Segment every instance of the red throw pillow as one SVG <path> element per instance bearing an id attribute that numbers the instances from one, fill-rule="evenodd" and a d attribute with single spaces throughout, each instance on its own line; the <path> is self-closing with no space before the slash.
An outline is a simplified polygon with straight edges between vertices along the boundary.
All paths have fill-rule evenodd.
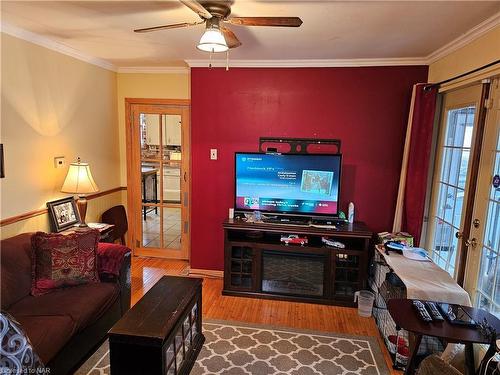
<path id="1" fill-rule="evenodd" d="M 49 234 L 42 232 L 38 232 L 32 236 L 32 283 L 31 294 L 34 296 L 42 295 L 63 287 L 72 286 L 99 281 L 97 270 L 97 248 L 99 237 L 99 233 L 96 229 L 83 232 L 77 232 L 65 235 L 59 234 Z"/>

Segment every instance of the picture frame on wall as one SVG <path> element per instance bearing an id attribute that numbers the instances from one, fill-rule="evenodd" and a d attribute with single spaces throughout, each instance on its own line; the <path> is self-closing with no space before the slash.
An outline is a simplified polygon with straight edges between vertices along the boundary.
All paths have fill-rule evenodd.
<path id="1" fill-rule="evenodd" d="M 53 201 L 47 202 L 47 206 L 50 220 L 51 227 L 53 232 L 60 232 L 81 222 L 78 210 L 75 199 L 73 197 L 69 197 Z"/>

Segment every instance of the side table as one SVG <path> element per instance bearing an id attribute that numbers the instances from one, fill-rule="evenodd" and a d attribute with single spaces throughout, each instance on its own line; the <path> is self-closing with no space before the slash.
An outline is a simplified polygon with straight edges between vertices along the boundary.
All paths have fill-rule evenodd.
<path id="1" fill-rule="evenodd" d="M 471 375 L 475 374 L 474 358 L 472 344 L 477 343 L 490 344 L 492 340 L 489 336 L 483 335 L 477 327 L 464 326 L 450 323 L 446 319 L 441 322 L 425 322 L 421 320 L 412 304 L 412 299 L 391 299 L 388 303 L 388 309 L 397 326 L 406 330 L 414 335 L 414 340 L 410 340 L 410 355 L 407 366 L 405 371 L 405 375 L 409 375 L 414 373 L 416 364 L 416 355 L 423 336 L 432 336 L 442 339 L 448 343 L 456 343 L 465 344 L 466 375 Z M 481 323 L 485 319 L 491 327 L 500 333 L 500 320 L 490 313 L 484 310 L 465 306 L 461 306 L 476 322 Z M 491 357 L 492 352 L 490 349 L 487 354 Z M 486 355 L 483 360 L 489 359 Z"/>
<path id="2" fill-rule="evenodd" d="M 109 238 L 114 226 L 113 224 L 105 224 L 104 226 L 99 228 L 95 228 L 99 231 L 100 235 L 99 242 L 109 242 Z M 94 228 L 87 227 L 72 227 L 70 228 L 65 230 L 58 233 L 66 235 L 77 232 L 85 231 L 93 229 Z"/>

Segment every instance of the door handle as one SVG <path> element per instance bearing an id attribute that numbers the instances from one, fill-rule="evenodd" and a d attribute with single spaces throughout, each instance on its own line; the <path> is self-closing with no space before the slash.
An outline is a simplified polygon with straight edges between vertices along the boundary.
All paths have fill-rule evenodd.
<path id="1" fill-rule="evenodd" d="M 476 219 L 473 220 L 473 224 L 474 228 L 477 228 L 475 229 L 479 228 L 480 224 L 480 220 L 476 218 Z"/>
<path id="2" fill-rule="evenodd" d="M 458 239 L 462 239 L 463 237 L 463 233 L 458 231 L 455 233 L 455 237 Z"/>

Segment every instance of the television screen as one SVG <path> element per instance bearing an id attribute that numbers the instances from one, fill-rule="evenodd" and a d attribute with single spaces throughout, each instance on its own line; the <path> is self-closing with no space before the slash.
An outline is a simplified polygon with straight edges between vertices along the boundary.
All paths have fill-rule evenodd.
<path id="1" fill-rule="evenodd" d="M 251 153 L 235 153 L 235 210 L 244 210 L 305 215 L 315 215 L 334 216 L 338 215 L 338 209 L 341 163 L 341 155 L 309 154 L 273 154 Z"/>

